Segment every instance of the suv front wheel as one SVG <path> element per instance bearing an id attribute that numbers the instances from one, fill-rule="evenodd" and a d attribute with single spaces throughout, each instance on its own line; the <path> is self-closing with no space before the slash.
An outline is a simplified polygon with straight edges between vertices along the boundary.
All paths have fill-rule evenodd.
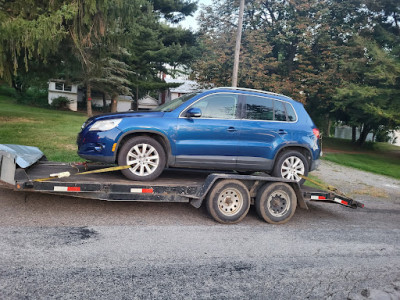
<path id="1" fill-rule="evenodd" d="M 276 162 L 272 175 L 276 177 L 281 177 L 287 179 L 294 180 L 302 184 L 305 182 L 305 179 L 301 178 L 300 175 L 306 176 L 308 175 L 309 165 L 307 160 L 304 155 L 297 151 L 288 151 L 279 156 L 278 160 Z"/>
<path id="2" fill-rule="evenodd" d="M 126 178 L 133 180 L 143 181 L 148 180 L 154 180 L 161 174 L 164 169 L 166 161 L 166 156 L 163 147 L 155 140 L 146 136 L 138 136 L 127 141 L 122 147 L 118 155 L 118 166 L 130 165 L 132 167 L 121 171 Z"/>

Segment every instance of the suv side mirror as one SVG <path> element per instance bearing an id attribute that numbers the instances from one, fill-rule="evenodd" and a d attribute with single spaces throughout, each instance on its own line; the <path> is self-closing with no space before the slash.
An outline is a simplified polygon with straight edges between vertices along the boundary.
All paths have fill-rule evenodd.
<path id="1" fill-rule="evenodd" d="M 195 117 L 193 118 L 201 117 L 202 114 L 201 109 L 197 108 L 190 108 L 186 113 L 186 117 L 191 118 Z"/>

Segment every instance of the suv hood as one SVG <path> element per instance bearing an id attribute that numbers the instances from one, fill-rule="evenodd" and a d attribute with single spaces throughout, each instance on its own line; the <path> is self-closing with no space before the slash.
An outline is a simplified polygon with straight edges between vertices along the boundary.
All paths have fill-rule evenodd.
<path id="1" fill-rule="evenodd" d="M 88 121 L 93 121 L 104 120 L 122 118 L 127 118 L 132 117 L 139 118 L 154 118 L 161 117 L 165 114 L 163 113 L 165 112 L 142 111 L 144 112 L 126 112 L 110 113 L 104 114 L 90 118 Z"/>
<path id="2" fill-rule="evenodd" d="M 140 112 L 126 112 L 108 113 L 95 116 L 88 118 L 85 124 L 87 124 L 91 123 L 95 121 L 104 120 L 114 119 L 123 118 L 135 117 L 152 118 L 162 117 L 164 114 L 164 112 L 148 111 L 144 111 Z"/>
<path id="3" fill-rule="evenodd" d="M 108 113 L 96 116 L 94 116 L 86 120 L 84 124 L 82 125 L 82 129 L 93 123 L 97 121 L 104 120 L 116 119 L 121 118 L 160 118 L 166 113 L 164 112 L 148 111 L 145 111 L 141 112 L 128 112 Z"/>

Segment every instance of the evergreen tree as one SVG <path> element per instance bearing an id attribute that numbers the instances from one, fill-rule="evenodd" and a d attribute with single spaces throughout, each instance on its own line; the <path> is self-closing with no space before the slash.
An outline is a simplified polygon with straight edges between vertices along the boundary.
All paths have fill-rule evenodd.
<path id="1" fill-rule="evenodd" d="M 134 73 L 143 80 L 153 79 L 164 63 L 176 64 L 187 64 L 192 58 L 193 33 L 176 28 L 175 41 L 162 42 L 162 34 L 169 30 L 171 34 L 175 29 L 165 30 L 160 22 L 161 17 L 172 22 L 177 22 L 185 16 L 192 14 L 196 7 L 191 1 L 177 0 L 153 0 L 57 0 L 46 2 L 35 0 L 0 1 L 0 76 L 11 83 L 19 74 L 28 73 L 29 67 L 34 64 L 47 66 L 50 58 L 59 58 L 59 65 L 66 67 L 61 72 L 83 82 L 86 87 L 88 115 L 92 114 L 90 101 L 92 88 L 100 87 L 105 91 L 121 92 L 132 86 L 131 78 Z M 191 38 L 191 45 L 180 35 Z M 79 71 L 75 69 L 79 61 Z"/>

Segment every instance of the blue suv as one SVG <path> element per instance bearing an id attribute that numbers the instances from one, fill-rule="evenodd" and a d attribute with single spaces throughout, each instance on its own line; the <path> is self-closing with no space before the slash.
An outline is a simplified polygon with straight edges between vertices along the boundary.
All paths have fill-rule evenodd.
<path id="1" fill-rule="evenodd" d="M 306 175 L 317 167 L 321 151 L 318 130 L 301 103 L 283 95 L 257 90 L 238 88 L 218 88 L 207 91 L 185 95 L 160 106 L 156 110 L 144 112 L 130 112 L 106 114 L 90 118 L 84 123 L 77 139 L 79 155 L 85 159 L 132 166 L 121 172 L 129 179 L 142 181 L 155 179 L 168 167 L 191 168 L 215 170 L 232 170 L 245 173 L 262 171 L 276 176 L 303 182 L 299 175 Z"/>

